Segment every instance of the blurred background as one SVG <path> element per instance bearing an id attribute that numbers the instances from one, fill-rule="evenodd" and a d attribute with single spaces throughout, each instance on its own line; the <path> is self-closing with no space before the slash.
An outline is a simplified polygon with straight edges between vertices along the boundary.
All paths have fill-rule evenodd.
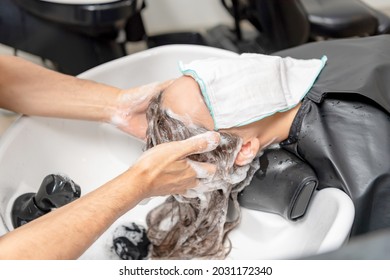
<path id="1" fill-rule="evenodd" d="M 76 75 L 99 64 L 152 47 L 168 44 L 194 44 L 207 45 L 231 50 L 239 53 L 248 52 L 269 53 L 315 40 L 360 36 L 369 36 L 386 33 L 390 33 L 390 0 L 384 0 L 199 0 L 195 1 L 191 0 L 0 0 L 0 54 L 16 55 L 58 71 L 72 75 Z"/>

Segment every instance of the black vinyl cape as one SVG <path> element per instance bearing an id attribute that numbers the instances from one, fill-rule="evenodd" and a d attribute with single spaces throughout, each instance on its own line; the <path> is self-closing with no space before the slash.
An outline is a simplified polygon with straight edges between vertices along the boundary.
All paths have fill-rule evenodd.
<path id="1" fill-rule="evenodd" d="M 319 189 L 330 187 L 338 188 L 346 192 L 353 200 L 356 212 L 354 224 L 352 230 L 352 236 L 361 234 L 383 228 L 390 227 L 390 119 L 389 115 L 390 107 L 390 34 L 371 37 L 326 41 L 312 43 L 275 53 L 281 57 L 289 56 L 303 59 L 320 58 L 325 54 L 328 58 L 328 62 L 310 91 L 304 100 L 291 128 L 289 138 L 281 144 L 282 148 L 292 152 L 309 164 L 314 169 L 319 181 Z"/>

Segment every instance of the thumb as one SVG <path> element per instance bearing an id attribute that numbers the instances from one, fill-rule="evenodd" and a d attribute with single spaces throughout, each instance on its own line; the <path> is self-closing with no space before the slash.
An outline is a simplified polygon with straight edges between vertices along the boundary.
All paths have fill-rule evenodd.
<path id="1" fill-rule="evenodd" d="M 178 144 L 182 146 L 180 148 L 181 154 L 179 155 L 183 158 L 193 154 L 197 154 L 211 151 L 213 150 L 219 145 L 220 141 L 220 135 L 218 132 L 212 131 L 207 131 L 207 132 L 192 137 L 182 141 L 179 141 Z"/>
<path id="2" fill-rule="evenodd" d="M 152 97 L 163 91 L 170 85 L 174 82 L 174 79 L 170 79 L 172 80 L 167 80 L 163 82 L 154 82 L 141 86 L 137 89 L 143 96 L 147 96 Z"/>
<path id="3" fill-rule="evenodd" d="M 162 91 L 166 89 L 169 86 L 176 80 L 174 79 L 169 79 L 171 80 L 167 80 L 163 82 L 160 82 L 157 86 L 158 91 Z"/>

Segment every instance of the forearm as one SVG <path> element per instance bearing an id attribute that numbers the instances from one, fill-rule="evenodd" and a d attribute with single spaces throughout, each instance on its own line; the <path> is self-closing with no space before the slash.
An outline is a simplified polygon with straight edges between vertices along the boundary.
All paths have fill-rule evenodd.
<path id="1" fill-rule="evenodd" d="M 0 238 L 0 259 L 76 259 L 117 219 L 136 205 L 144 198 L 156 196 L 164 196 L 170 194 L 183 194 L 198 183 L 197 176 L 201 178 L 213 178 L 216 171 L 216 165 L 201 162 L 197 167 L 198 173 L 193 169 L 194 163 L 190 164 L 186 158 L 189 155 L 210 151 L 215 149 L 220 144 L 220 137 L 218 133 L 212 131 L 181 141 L 161 144 L 145 152 L 131 168 L 101 187 L 64 206 L 12 231 Z"/>
<path id="2" fill-rule="evenodd" d="M 114 106 L 120 93 L 120 89 L 110 86 L 101 84 L 52 71 L 16 57 L 8 56 L 0 56 L 0 107 L 23 114 L 78 119 L 102 121 L 109 121 Z"/>
<path id="3" fill-rule="evenodd" d="M 139 183 L 131 170 L 114 179 L 101 187 L 71 203 L 12 231 L 0 238 L 0 259 L 77 259 L 85 250 L 89 248 L 96 239 L 117 219 L 133 207 L 144 198 L 143 194 L 139 192 L 140 181 Z"/>

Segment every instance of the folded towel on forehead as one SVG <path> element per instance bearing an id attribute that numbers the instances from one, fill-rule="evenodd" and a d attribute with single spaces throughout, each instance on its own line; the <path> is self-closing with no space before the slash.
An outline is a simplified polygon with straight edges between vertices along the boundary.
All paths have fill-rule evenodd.
<path id="1" fill-rule="evenodd" d="M 311 88 L 327 61 L 328 57 L 324 56 L 320 59 L 310 59 L 306 60 L 287 57 L 283 58 L 278 56 L 245 53 L 235 57 L 223 58 L 212 58 L 196 60 L 186 64 L 179 62 L 180 69 L 183 74 L 193 77 L 199 85 L 207 106 L 214 120 L 215 130 L 241 126 L 260 120 L 275 113 L 285 111 L 294 107 L 301 101 Z"/>

